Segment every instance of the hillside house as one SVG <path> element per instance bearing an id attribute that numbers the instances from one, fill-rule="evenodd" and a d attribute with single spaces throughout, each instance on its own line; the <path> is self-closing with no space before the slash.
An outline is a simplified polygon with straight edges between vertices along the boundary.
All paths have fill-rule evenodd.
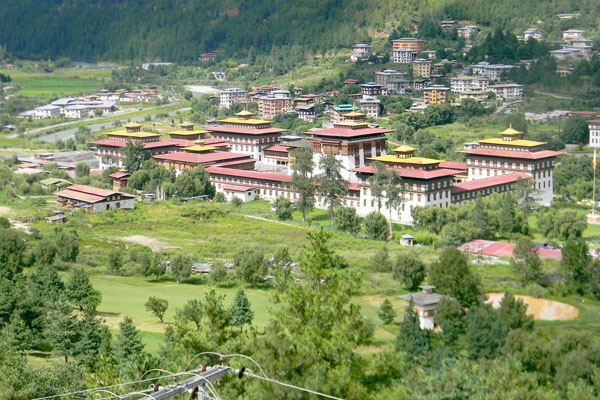
<path id="1" fill-rule="evenodd" d="M 134 196 L 129 194 L 82 185 L 71 185 L 65 189 L 56 193 L 58 197 L 57 202 L 59 206 L 71 209 L 83 209 L 89 212 L 98 213 L 111 209 L 134 209 Z"/>

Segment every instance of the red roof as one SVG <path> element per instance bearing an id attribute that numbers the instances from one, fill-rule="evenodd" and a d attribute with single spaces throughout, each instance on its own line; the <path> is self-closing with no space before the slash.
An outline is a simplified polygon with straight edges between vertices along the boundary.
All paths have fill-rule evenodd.
<path id="1" fill-rule="evenodd" d="M 467 165 L 466 163 L 458 162 L 447 161 L 443 161 L 439 163 L 439 167 L 442 168 L 452 169 L 462 171 L 467 171 L 468 169 Z"/>
<path id="2" fill-rule="evenodd" d="M 222 189 L 242 192 L 250 191 L 256 189 L 253 187 L 242 186 L 236 185 L 224 185 Z"/>
<path id="3" fill-rule="evenodd" d="M 367 136 L 377 134 L 383 134 L 387 133 L 394 132 L 394 130 L 378 128 L 368 128 L 356 129 L 335 127 L 335 128 L 324 129 L 315 131 L 306 132 L 306 134 L 317 136 L 333 137 L 342 138 L 350 138 L 363 136 Z"/>
<path id="4" fill-rule="evenodd" d="M 105 200 L 106 197 L 102 196 L 95 195 L 67 189 L 62 191 L 56 192 L 57 196 L 84 202 L 89 203 L 94 203 L 99 202 Z"/>
<path id="5" fill-rule="evenodd" d="M 236 159 L 250 159 L 250 156 L 245 154 L 234 153 L 219 151 L 215 151 L 208 153 L 201 153 L 179 152 L 155 155 L 152 158 L 161 160 L 182 162 L 196 164 L 213 164 L 220 161 L 226 161 Z"/>
<path id="6" fill-rule="evenodd" d="M 347 84 L 354 84 L 358 83 L 358 80 L 352 79 L 347 79 L 342 83 Z"/>
<path id="7" fill-rule="evenodd" d="M 119 171 L 109 175 L 109 177 L 113 178 L 118 179 L 124 178 L 130 176 L 130 174 L 126 172 Z"/>
<path id="8" fill-rule="evenodd" d="M 262 149 L 266 151 L 285 152 L 285 153 L 289 152 L 290 148 L 289 146 L 277 145 L 273 145 Z"/>
<path id="9" fill-rule="evenodd" d="M 480 189 L 499 185 L 517 182 L 520 179 L 528 179 L 532 177 L 528 175 L 521 173 L 511 173 L 502 175 L 478 179 L 470 181 L 458 183 L 455 183 L 452 188 L 452 193 L 462 193 L 462 192 Z"/>
<path id="10" fill-rule="evenodd" d="M 144 143 L 144 148 L 147 149 L 172 146 L 179 147 L 185 147 L 192 146 L 196 143 L 193 141 L 181 139 L 165 139 L 161 140 Z M 94 145 L 99 145 L 113 147 L 125 147 L 128 140 L 110 139 L 103 139 L 94 141 L 88 143 Z"/>
<path id="11" fill-rule="evenodd" d="M 461 153 L 474 155 L 489 156 L 501 157 L 506 158 L 523 159 L 534 160 L 553 157 L 563 154 L 562 152 L 559 152 L 547 150 L 543 150 L 531 152 L 527 151 L 504 150 L 500 150 L 485 148 L 479 148 L 475 149 L 458 151 Z"/>
<path id="12" fill-rule="evenodd" d="M 80 192 L 85 193 L 91 194 L 99 196 L 104 196 L 104 197 L 119 193 L 111 190 L 102 189 L 90 186 L 84 185 L 75 184 L 70 186 L 67 189 Z"/>
<path id="13" fill-rule="evenodd" d="M 242 159 L 229 161 L 216 163 L 215 166 L 228 166 L 246 164 L 250 163 L 255 164 L 256 160 L 252 158 L 248 158 L 246 159 Z"/>
<path id="14" fill-rule="evenodd" d="M 100 139 L 102 140 L 98 140 L 90 142 L 89 143 L 89 144 L 96 145 L 108 146 L 113 147 L 125 147 L 127 142 L 127 141 L 123 140 L 111 139 Z"/>
<path id="15" fill-rule="evenodd" d="M 513 257 L 514 244 L 499 242 L 484 240 L 474 240 L 458 247 L 459 250 L 479 254 L 497 257 Z M 543 258 L 553 258 L 560 259 L 562 258 L 562 254 L 560 250 L 555 250 L 538 248 L 537 251 L 538 255 Z"/>
<path id="16" fill-rule="evenodd" d="M 291 182 L 291 176 L 280 174 L 268 172 L 256 171 L 251 171 L 228 168 L 216 167 L 210 167 L 205 169 L 212 175 L 224 175 L 244 178 L 248 178 L 260 180 L 283 182 Z"/>
<path id="17" fill-rule="evenodd" d="M 347 187 L 349 191 L 360 191 L 360 186 L 356 183 L 349 183 Z"/>
<path id="18" fill-rule="evenodd" d="M 400 176 L 401 178 L 420 179 L 424 179 L 424 180 L 437 178 L 446 176 L 450 176 L 455 175 L 458 171 L 444 168 L 439 168 L 431 170 L 410 169 L 406 168 L 396 168 L 387 166 L 387 169 L 396 171 Z M 374 169 L 371 165 L 359 168 L 351 169 L 351 171 L 361 173 L 374 174 Z"/>
<path id="19" fill-rule="evenodd" d="M 596 119 L 594 120 L 590 120 L 586 122 L 590 123 L 600 123 L 600 119 Z"/>
<path id="20" fill-rule="evenodd" d="M 597 113 L 598 112 L 590 111 L 572 111 L 571 114 L 582 115 L 596 115 Z"/>
<path id="21" fill-rule="evenodd" d="M 204 139 L 202 139 L 201 138 L 203 145 L 220 146 L 218 147 L 224 146 L 226 146 L 230 145 L 229 141 L 223 139 L 213 138 L 208 138 Z"/>
<path id="22" fill-rule="evenodd" d="M 231 133 L 253 135 L 258 135 L 278 133 L 287 131 L 286 129 L 274 128 L 245 128 L 241 127 L 221 126 L 215 127 L 207 127 L 206 130 L 213 132 Z"/>

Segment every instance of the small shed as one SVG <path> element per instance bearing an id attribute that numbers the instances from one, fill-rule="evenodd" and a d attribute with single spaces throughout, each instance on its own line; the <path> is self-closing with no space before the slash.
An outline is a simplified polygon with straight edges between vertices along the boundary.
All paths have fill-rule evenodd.
<path id="1" fill-rule="evenodd" d="M 403 234 L 400 239 L 400 241 L 401 245 L 406 246 L 413 246 L 414 242 L 414 236 L 413 236 L 409 234 Z"/>
<path id="2" fill-rule="evenodd" d="M 66 219 L 66 216 L 63 214 L 56 214 L 58 215 L 53 215 L 45 218 L 45 219 L 47 223 L 60 224 L 64 223 Z"/>

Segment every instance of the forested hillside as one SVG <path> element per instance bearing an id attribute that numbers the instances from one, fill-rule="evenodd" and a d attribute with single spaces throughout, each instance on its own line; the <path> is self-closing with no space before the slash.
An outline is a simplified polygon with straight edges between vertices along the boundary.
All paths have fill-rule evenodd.
<path id="1" fill-rule="evenodd" d="M 78 60 L 152 60 L 187 61 L 196 59 L 199 53 L 219 49 L 224 50 L 228 56 L 245 56 L 249 51 L 255 54 L 270 51 L 273 46 L 300 45 L 305 49 L 316 52 L 346 47 L 360 40 L 367 40 L 369 32 L 390 32 L 399 25 L 410 32 L 424 14 L 436 19 L 451 18 L 473 21 L 482 25 L 510 30 L 524 29 L 542 19 L 558 30 L 572 24 L 596 30 L 597 0 L 570 1 L 504 0 L 492 2 L 480 0 L 381 0 L 373 2 L 362 0 L 202 0 L 139 0 L 135 1 L 117 0 L 22 0 L 0 2 L 0 45 L 5 45 L 14 56 L 22 58 L 49 58 L 68 57 Z M 556 13 L 579 12 L 582 17 L 576 21 L 558 21 Z"/>

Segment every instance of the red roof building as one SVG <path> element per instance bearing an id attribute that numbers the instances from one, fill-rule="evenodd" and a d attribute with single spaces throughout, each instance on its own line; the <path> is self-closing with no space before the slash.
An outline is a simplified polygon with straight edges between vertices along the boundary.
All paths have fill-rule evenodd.
<path id="1" fill-rule="evenodd" d="M 542 205 L 549 205 L 553 197 L 553 171 L 556 157 L 563 153 L 547 150 L 542 147 L 547 143 L 521 139 L 521 132 L 510 127 L 501 133 L 502 138 L 495 138 L 480 140 L 478 148 L 460 151 L 466 155 L 468 170 L 468 180 L 474 180 L 516 173 L 529 175 L 532 179 L 531 183 L 540 192 L 538 201 Z"/>
<path id="2" fill-rule="evenodd" d="M 84 209 L 88 211 L 97 213 L 112 209 L 134 209 L 134 196 L 132 195 L 110 190 L 101 189 L 84 185 L 71 185 L 65 189 L 56 193 L 58 197 L 57 202 L 58 205 L 69 209 Z"/>
<path id="3" fill-rule="evenodd" d="M 253 113 L 245 110 L 235 114 L 235 118 L 230 118 L 219 120 L 220 126 L 206 128 L 211 134 L 214 139 L 224 140 L 230 143 L 232 151 L 244 154 L 248 154 L 258 161 L 262 161 L 264 148 L 275 144 L 279 142 L 279 138 L 286 129 L 271 128 L 272 121 L 253 118 Z"/>

